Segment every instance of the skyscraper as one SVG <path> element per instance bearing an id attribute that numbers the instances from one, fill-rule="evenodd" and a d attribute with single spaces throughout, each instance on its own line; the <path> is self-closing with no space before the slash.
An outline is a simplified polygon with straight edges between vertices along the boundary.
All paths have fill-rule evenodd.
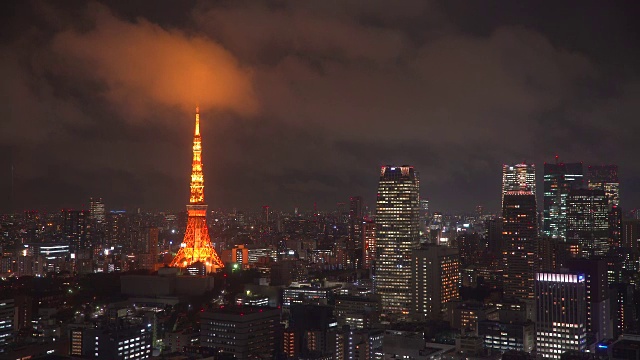
<path id="1" fill-rule="evenodd" d="M 362 256 L 363 252 L 362 245 L 362 231 L 363 227 L 362 204 L 362 196 L 352 196 L 349 203 L 348 226 L 347 257 L 348 266 L 351 268 L 362 268 Z"/>
<path id="2" fill-rule="evenodd" d="M 104 223 L 106 218 L 105 211 L 105 206 L 102 200 L 102 198 L 91 198 L 90 201 L 90 215 L 92 219 L 93 220 L 97 223 Z"/>
<path id="3" fill-rule="evenodd" d="M 566 238 L 566 211 L 567 207 L 566 202 L 569 192 L 573 189 L 580 189 L 583 185 L 583 167 L 582 163 L 559 163 L 557 156 L 555 164 L 544 163 L 544 199 L 543 222 L 543 233 L 548 236 Z"/>
<path id="4" fill-rule="evenodd" d="M 620 202 L 619 192 L 618 165 L 602 165 L 600 166 L 588 166 L 588 185 L 589 189 L 596 189 L 604 191 L 608 202 L 609 207 L 618 206 Z"/>
<path id="5" fill-rule="evenodd" d="M 571 272 L 585 275 L 586 293 L 586 330 L 598 341 L 605 339 L 609 339 L 613 337 L 613 324 L 611 318 L 611 309 L 610 292 L 607 273 L 607 262 L 602 259 L 572 259 L 567 262 L 567 267 Z"/>
<path id="6" fill-rule="evenodd" d="M 371 219 L 365 218 L 362 225 L 362 248 L 363 252 L 362 257 L 362 269 L 371 269 L 375 262 L 376 256 L 376 226 L 375 222 Z"/>
<path id="7" fill-rule="evenodd" d="M 581 273 L 545 273 L 536 273 L 535 289 L 536 307 L 536 350 L 541 357 L 547 359 L 559 359 L 564 352 L 572 350 L 583 352 L 586 348 L 586 288 L 585 275 Z"/>
<path id="8" fill-rule="evenodd" d="M 537 221 L 536 198 L 531 191 L 511 191 L 504 195 L 503 212 L 503 223 L 502 227 L 505 269 L 504 276 L 504 296 L 509 297 L 527 299 L 533 299 L 533 284 L 536 259 L 535 254 L 537 231 Z"/>
<path id="9" fill-rule="evenodd" d="M 531 191 L 534 195 L 536 194 L 535 171 L 535 165 L 533 164 L 520 163 L 515 165 L 503 165 L 502 176 L 503 174 L 502 189 L 502 200 L 504 203 L 504 195 L 509 191 Z"/>
<path id="10" fill-rule="evenodd" d="M 202 142 L 200 132 L 200 127 L 199 108 L 196 108 L 195 121 L 195 130 L 193 144 L 193 153 L 192 170 L 190 186 L 190 202 L 187 206 L 188 216 L 186 229 L 184 239 L 178 252 L 169 266 L 186 268 L 186 267 L 196 262 L 201 262 L 207 267 L 207 271 L 216 271 L 224 266 L 213 246 L 210 239 L 206 220 L 207 206 L 204 201 L 204 179 L 202 161 Z"/>
<path id="11" fill-rule="evenodd" d="M 68 243 L 72 253 L 77 254 L 81 251 L 89 249 L 91 245 L 89 241 L 89 231 L 88 220 L 89 212 L 85 210 L 62 210 L 63 223 L 63 227 L 62 231 L 64 238 Z"/>
<path id="12" fill-rule="evenodd" d="M 413 297 L 411 313 L 415 319 L 427 319 L 440 320 L 449 302 L 459 299 L 460 273 L 460 263 L 457 249 L 445 246 L 431 245 L 413 251 L 412 256 L 411 268 L 413 275 L 410 292 Z"/>
<path id="13" fill-rule="evenodd" d="M 411 262 L 411 253 L 419 244 L 419 185 L 417 173 L 412 166 L 382 166 L 380 175 L 376 206 L 376 254 L 374 282 L 376 291 L 381 299 L 383 312 L 399 315 L 407 315 L 411 305 L 410 281 L 412 277 Z"/>
<path id="14" fill-rule="evenodd" d="M 608 251 L 609 245 L 609 224 L 607 199 L 603 190 L 576 189 L 571 191 L 567 199 L 567 220 L 566 241 L 577 246 L 580 256 L 585 257 L 589 257 L 595 255 L 604 255 Z"/>

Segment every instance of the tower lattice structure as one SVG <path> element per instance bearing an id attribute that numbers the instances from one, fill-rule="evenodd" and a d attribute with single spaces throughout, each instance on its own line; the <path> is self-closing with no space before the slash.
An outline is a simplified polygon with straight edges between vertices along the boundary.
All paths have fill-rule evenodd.
<path id="1" fill-rule="evenodd" d="M 195 121 L 195 130 L 193 144 L 193 154 L 192 169 L 190 187 L 190 202 L 187 206 L 188 218 L 184 239 L 178 252 L 170 265 L 172 267 L 186 267 L 196 262 L 200 261 L 207 267 L 207 271 L 217 271 L 215 270 L 225 267 L 212 245 L 206 220 L 207 206 L 204 201 L 204 181 L 202 161 L 202 141 L 200 131 L 200 127 L 199 108 L 196 108 Z"/>

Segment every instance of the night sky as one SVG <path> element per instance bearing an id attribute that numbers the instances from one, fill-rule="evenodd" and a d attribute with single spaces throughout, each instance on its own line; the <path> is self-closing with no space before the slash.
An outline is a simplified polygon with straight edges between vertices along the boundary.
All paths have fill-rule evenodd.
<path id="1" fill-rule="evenodd" d="M 131 208 L 180 210 L 187 203 L 195 104 L 201 104 L 206 202 L 213 208 L 257 210 L 266 203 L 279 210 L 311 209 L 314 202 L 327 211 L 351 195 L 363 195 L 370 206 L 374 199 L 381 164 L 413 164 L 421 174 L 421 195 L 429 199 L 432 210 L 467 212 L 480 204 L 496 212 L 499 206 L 502 163 L 534 162 L 542 179 L 542 164 L 558 155 L 562 161 L 620 165 L 622 208 L 640 208 L 640 6 L 638 1 L 334 1 L 115 1 L 99 2 L 71 1 L 2 1 L 0 7 L 0 210 L 79 208 L 92 196 L 103 197 L 108 209 Z"/>

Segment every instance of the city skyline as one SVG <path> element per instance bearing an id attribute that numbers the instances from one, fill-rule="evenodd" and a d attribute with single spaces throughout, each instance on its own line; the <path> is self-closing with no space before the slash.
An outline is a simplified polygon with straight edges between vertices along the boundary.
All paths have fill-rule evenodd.
<path id="1" fill-rule="evenodd" d="M 640 207 L 640 167 L 634 159 L 638 109 L 632 97 L 638 86 L 638 51 L 634 44 L 634 9 L 622 4 L 583 3 L 577 8 L 567 4 L 551 9 L 532 1 L 518 5 L 415 1 L 388 10 L 382 3 L 327 5 L 279 2 L 276 7 L 265 3 L 204 4 L 197 1 L 145 3 L 75 1 L 71 3 L 3 2 L 3 81 L 0 111 L 4 116 L 0 138 L 0 202 L 2 212 L 79 206 L 98 196 L 111 208 L 179 209 L 185 196 L 190 122 L 185 120 L 196 102 L 201 102 L 207 137 L 205 170 L 212 208 L 258 208 L 266 204 L 278 209 L 333 208 L 335 203 L 359 194 L 370 207 L 375 196 L 377 167 L 388 164 L 411 164 L 422 173 L 422 198 L 429 199 L 432 210 L 471 212 L 477 204 L 497 214 L 501 205 L 494 195 L 500 191 L 500 165 L 528 161 L 539 168 L 558 154 L 563 161 L 618 165 L 623 209 Z M 135 63 L 122 63 L 126 49 L 135 49 Z"/>
<path id="2" fill-rule="evenodd" d="M 640 3 L 585 0 L 578 2 L 427 0 L 386 1 L 222 0 L 6 0 L 0 3 L 0 272 L 0 359 L 362 360 L 403 359 L 490 360 L 605 360 L 640 359 L 640 162 L 636 162 L 640 87 Z"/>

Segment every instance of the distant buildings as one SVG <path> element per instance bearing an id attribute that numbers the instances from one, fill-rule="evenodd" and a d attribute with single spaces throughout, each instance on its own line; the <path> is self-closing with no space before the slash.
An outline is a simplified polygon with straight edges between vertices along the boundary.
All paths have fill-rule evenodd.
<path id="1" fill-rule="evenodd" d="M 102 198 L 90 198 L 90 210 L 89 208 L 91 219 L 98 223 L 104 223 L 106 219 L 105 205 Z"/>
<path id="2" fill-rule="evenodd" d="M 363 201 L 361 196 L 350 196 L 348 219 L 348 227 L 347 254 L 347 267 L 352 268 L 363 268 L 363 241 L 362 243 L 363 235 L 362 231 L 363 229 Z"/>
<path id="3" fill-rule="evenodd" d="M 419 246 L 419 185 L 418 174 L 412 166 L 383 166 L 381 169 L 376 206 L 376 256 L 374 280 L 376 293 L 381 297 L 383 311 L 397 315 L 404 316 L 408 315 L 411 305 L 411 293 L 409 287 L 412 278 L 411 251 Z"/>
<path id="4" fill-rule="evenodd" d="M 374 220 L 368 218 L 363 220 L 362 227 L 362 269 L 372 269 L 375 263 L 376 255 L 376 225 Z"/>
<path id="5" fill-rule="evenodd" d="M 72 254 L 72 258 L 88 257 L 87 250 L 91 248 L 89 232 L 90 231 L 89 220 L 89 212 L 85 210 L 63 210 L 62 213 L 63 220 L 62 225 L 62 231 L 64 239 L 69 245 L 70 250 Z"/>

